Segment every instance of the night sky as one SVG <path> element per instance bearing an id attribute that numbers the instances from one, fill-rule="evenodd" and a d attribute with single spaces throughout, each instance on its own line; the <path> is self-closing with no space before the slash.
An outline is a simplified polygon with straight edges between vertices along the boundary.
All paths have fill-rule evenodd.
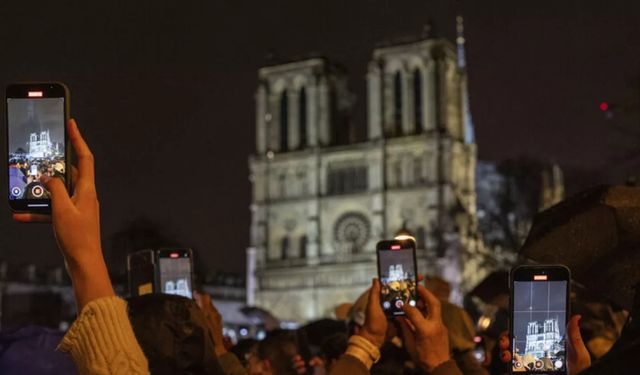
<path id="1" fill-rule="evenodd" d="M 366 117 L 365 72 L 375 44 L 386 39 L 419 34 L 429 19 L 433 20 L 437 34 L 453 39 L 457 8 L 465 16 L 471 103 L 480 159 L 497 160 L 524 155 L 558 163 L 567 170 L 567 185 L 570 192 L 597 182 L 619 182 L 640 168 L 640 158 L 629 160 L 640 140 L 638 115 L 618 115 L 608 121 L 598 107 L 600 101 L 631 102 L 640 86 L 640 1 L 525 1 L 495 0 L 469 1 L 456 8 L 455 1 L 298 1 L 187 1 L 0 1 L 0 82 L 3 86 L 14 81 L 59 80 L 70 85 L 72 113 L 97 159 L 97 184 L 101 205 L 105 254 L 120 266 L 125 260 L 111 257 L 113 233 L 126 227 L 134 219 L 144 217 L 157 224 L 168 238 L 195 249 L 206 267 L 243 272 L 245 248 L 248 244 L 250 191 L 247 160 L 254 147 L 254 94 L 258 70 L 270 49 L 283 59 L 318 51 L 348 66 L 351 88 L 358 98 L 353 122 L 364 130 Z M 27 261 L 45 265 L 61 265 L 50 226 L 12 223 L 7 205 L 0 219 L 0 258 L 16 265 Z M 0 183 L 7 184 L 3 173 Z"/>

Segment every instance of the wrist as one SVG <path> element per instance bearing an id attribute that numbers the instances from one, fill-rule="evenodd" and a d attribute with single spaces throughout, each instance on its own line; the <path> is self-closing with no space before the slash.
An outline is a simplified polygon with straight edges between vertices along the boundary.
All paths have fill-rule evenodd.
<path id="1" fill-rule="evenodd" d="M 349 338 L 348 345 L 347 349 L 345 353 L 346 354 L 356 358 L 365 365 L 366 369 L 370 369 L 374 363 L 378 362 L 380 358 L 380 352 L 377 346 L 365 337 L 359 334 L 358 335 L 354 335 Z"/>
<path id="2" fill-rule="evenodd" d="M 431 358 L 427 360 L 423 360 L 419 362 L 421 362 L 421 367 L 428 373 L 434 372 L 437 368 L 450 361 L 452 357 L 448 356 L 442 356 L 438 358 Z"/>
<path id="3" fill-rule="evenodd" d="M 82 311 L 83 307 L 90 302 L 99 298 L 115 296 L 106 265 L 101 256 L 93 259 L 88 259 L 81 262 L 65 259 L 67 266 L 68 273 L 70 277 L 75 294 L 78 307 L 78 311 Z"/>
<path id="4" fill-rule="evenodd" d="M 224 346 L 225 345 L 223 345 L 216 343 L 215 344 L 215 350 L 214 350 L 217 357 L 218 357 L 222 356 L 228 352 Z"/>
<path id="5" fill-rule="evenodd" d="M 358 332 L 356 336 L 359 336 L 365 339 L 369 342 L 377 347 L 378 349 L 381 348 L 384 343 L 384 341 L 385 337 L 376 335 L 370 333 L 365 330 L 360 330 L 362 331 Z"/>

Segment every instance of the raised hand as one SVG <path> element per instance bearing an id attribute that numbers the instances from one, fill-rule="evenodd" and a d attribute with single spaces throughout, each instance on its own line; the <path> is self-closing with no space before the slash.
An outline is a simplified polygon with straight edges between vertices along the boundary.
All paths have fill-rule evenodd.
<path id="1" fill-rule="evenodd" d="M 99 205 L 95 186 L 94 171 L 94 157 L 79 131 L 75 120 L 70 119 L 67 126 L 69 138 L 78 158 L 78 167 L 77 178 L 73 195 L 69 196 L 65 186 L 61 179 L 53 177 L 43 177 L 42 181 L 51 194 L 52 211 L 50 215 L 19 213 L 13 215 L 14 220 L 24 222 L 41 222 L 52 221 L 55 235 L 59 247 L 63 254 L 67 268 L 73 284 L 79 311 L 89 302 L 95 299 L 115 295 L 109 277 L 102 253 L 100 234 L 100 224 Z"/>
<path id="2" fill-rule="evenodd" d="M 448 335 L 448 331 L 442 320 L 441 311 L 441 303 L 434 295 L 421 285 L 418 285 L 418 292 L 426 307 L 422 311 L 417 308 L 407 305 L 402 306 L 407 317 L 395 319 L 400 325 L 405 346 L 415 363 L 425 371 L 430 372 L 443 363 L 451 359 L 450 352 Z"/>
<path id="3" fill-rule="evenodd" d="M 380 294 L 381 288 L 380 281 L 376 278 L 374 278 L 369 292 L 369 296 L 365 316 L 365 322 L 364 324 L 357 334 L 365 338 L 379 348 L 383 345 L 386 336 L 388 324 L 386 315 L 382 309 L 380 302 Z"/>
<path id="4" fill-rule="evenodd" d="M 210 294 L 202 294 L 194 291 L 194 297 L 197 304 L 203 312 L 207 321 L 207 325 L 214 342 L 216 356 L 221 356 L 227 352 L 224 341 L 223 332 L 223 324 L 221 315 L 212 303 Z"/>

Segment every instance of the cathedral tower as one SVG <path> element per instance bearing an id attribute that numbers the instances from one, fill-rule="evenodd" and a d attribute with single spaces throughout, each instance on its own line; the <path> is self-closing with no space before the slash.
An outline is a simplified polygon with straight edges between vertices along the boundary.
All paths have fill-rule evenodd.
<path id="1" fill-rule="evenodd" d="M 482 274 L 477 270 L 481 248 L 476 233 L 474 175 L 476 152 L 473 136 L 469 136 L 470 120 L 466 103 L 466 71 L 455 45 L 441 39 L 425 38 L 418 41 L 395 43 L 374 50 L 367 74 L 368 134 L 365 142 L 353 143 L 349 119 L 351 96 L 347 89 L 344 71 L 326 59 L 314 58 L 260 68 L 256 98 L 256 153 L 249 160 L 253 190 L 251 244 L 249 251 L 249 301 L 270 311 L 281 318 L 300 322 L 332 314 L 337 304 L 354 301 L 369 285 L 371 278 L 377 274 L 375 248 L 376 241 L 392 238 L 401 230 L 411 232 L 417 240 L 418 272 L 440 275 L 452 284 L 454 302 L 461 302 L 461 296 Z"/>

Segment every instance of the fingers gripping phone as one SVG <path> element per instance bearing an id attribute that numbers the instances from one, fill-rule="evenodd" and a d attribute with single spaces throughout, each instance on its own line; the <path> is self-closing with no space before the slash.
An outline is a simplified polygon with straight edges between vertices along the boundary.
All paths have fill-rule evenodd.
<path id="1" fill-rule="evenodd" d="M 510 338 L 512 357 L 511 373 L 522 373 L 567 374 L 567 356 L 566 327 L 569 314 L 570 270 L 564 266 L 554 265 L 552 266 L 521 266 L 512 270 L 510 279 L 511 301 Z"/>
<path id="2" fill-rule="evenodd" d="M 414 241 L 410 239 L 403 240 L 388 240 L 378 242 L 376 247 L 377 253 L 378 273 L 381 286 L 381 304 L 384 311 L 388 318 L 404 315 L 402 308 L 406 303 L 415 307 L 418 300 L 417 291 L 417 279 L 416 246 Z"/>
<path id="3" fill-rule="evenodd" d="M 69 171 L 70 153 L 66 128 L 69 117 L 69 90 L 63 83 L 25 83 L 8 85 L 6 89 L 6 104 L 8 184 L 8 199 L 10 208 L 16 212 L 29 212 L 48 213 L 51 209 L 50 194 L 39 180 L 43 177 L 60 177 L 69 191 L 71 184 Z"/>

